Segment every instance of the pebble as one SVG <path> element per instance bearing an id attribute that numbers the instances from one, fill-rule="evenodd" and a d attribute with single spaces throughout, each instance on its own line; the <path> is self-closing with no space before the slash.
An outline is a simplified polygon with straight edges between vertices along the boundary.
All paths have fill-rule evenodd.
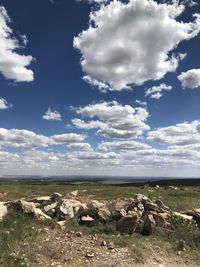
<path id="1" fill-rule="evenodd" d="M 86 252 L 86 255 L 84 255 L 88 258 L 93 258 L 94 257 L 94 253 L 92 252 Z"/>

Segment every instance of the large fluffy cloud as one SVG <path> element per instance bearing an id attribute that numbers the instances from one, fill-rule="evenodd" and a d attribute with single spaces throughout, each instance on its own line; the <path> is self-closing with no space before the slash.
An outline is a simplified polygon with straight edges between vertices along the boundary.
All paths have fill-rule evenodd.
<path id="1" fill-rule="evenodd" d="M 16 51 L 22 48 L 22 46 L 17 39 L 13 36 L 13 32 L 8 23 L 11 21 L 7 13 L 6 9 L 2 6 L 0 6 L 0 41 L 1 39 L 0 46 L 0 71 L 6 79 L 11 79 L 17 82 L 28 82 L 33 81 L 34 77 L 32 70 L 28 69 L 27 67 L 31 62 L 33 60 L 32 56 L 29 56 L 21 55 Z M 24 42 L 22 43 L 26 44 L 27 40 L 25 36 L 22 36 Z"/>
<path id="2" fill-rule="evenodd" d="M 193 145 L 198 146 L 200 147 L 200 133 L 199 131 L 200 121 L 194 121 L 190 122 L 186 122 L 177 124 L 176 125 L 167 127 L 159 128 L 157 130 L 149 132 L 148 135 L 148 140 L 149 140 L 162 144 L 177 146 L 186 146 L 190 145 L 195 146 Z"/>
<path id="3" fill-rule="evenodd" d="M 189 88 L 193 89 L 199 87 L 200 87 L 200 69 L 191 69 L 186 72 L 182 72 L 178 77 L 178 79 L 179 79 L 181 83 L 183 88 Z"/>
<path id="4" fill-rule="evenodd" d="M 200 30 L 200 17 L 198 13 L 194 15 L 194 21 L 185 23 L 177 20 L 177 17 L 184 11 L 184 5 L 178 4 L 177 0 L 172 4 L 166 3 L 160 4 L 152 0 L 131 0 L 127 3 L 123 3 L 117 0 L 115 0 L 106 5 L 102 5 L 97 11 L 90 12 L 90 24 L 88 29 L 81 32 L 78 37 L 74 37 L 74 47 L 80 51 L 81 55 L 81 65 L 85 75 L 84 79 L 90 83 L 96 85 L 102 90 L 121 90 L 128 87 L 132 84 L 140 85 L 149 80 L 158 80 L 164 77 L 167 72 L 172 72 L 176 70 L 178 63 L 185 55 L 181 54 L 170 54 L 178 45 L 181 41 L 190 39 L 196 36 Z"/>
<path id="5" fill-rule="evenodd" d="M 150 88 L 147 89 L 145 93 L 145 96 L 149 96 L 151 98 L 155 99 L 159 99 L 163 96 L 164 92 L 172 90 L 172 86 L 167 85 L 163 83 L 158 86 L 154 86 Z"/>
<path id="6" fill-rule="evenodd" d="M 148 117 L 148 111 L 144 108 L 140 107 L 134 108 L 128 104 L 124 106 L 115 101 L 111 102 L 104 102 L 90 105 L 83 107 L 77 108 L 76 112 L 84 117 L 92 119 L 93 118 L 97 118 L 96 120 L 92 120 L 86 121 L 79 119 L 73 119 L 72 122 L 77 128 L 84 129 L 98 129 L 96 133 L 104 137 L 117 138 L 135 138 L 143 134 L 145 131 L 150 129 L 148 125 L 145 123 Z"/>

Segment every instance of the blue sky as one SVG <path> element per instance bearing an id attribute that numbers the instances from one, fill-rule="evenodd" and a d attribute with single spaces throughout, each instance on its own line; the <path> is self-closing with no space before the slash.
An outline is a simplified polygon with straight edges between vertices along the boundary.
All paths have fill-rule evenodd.
<path id="1" fill-rule="evenodd" d="M 200 6 L 197 1 L 186 0 L 180 1 L 159 1 L 147 0 L 113 1 L 37 0 L 0 0 L 0 9 L 0 175 L 11 174 L 25 174 L 66 175 L 70 174 L 113 175 L 128 175 L 198 177 L 200 172 L 200 63 L 199 57 L 200 33 Z"/>

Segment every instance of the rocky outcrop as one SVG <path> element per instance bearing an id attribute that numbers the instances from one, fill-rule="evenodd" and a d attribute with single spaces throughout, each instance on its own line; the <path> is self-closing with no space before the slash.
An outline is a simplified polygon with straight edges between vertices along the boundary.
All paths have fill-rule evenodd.
<path id="1" fill-rule="evenodd" d="M 171 225 L 171 221 L 173 217 L 183 220 L 200 222 L 200 209 L 195 209 L 183 212 L 173 212 L 159 199 L 154 201 L 142 194 L 138 194 L 133 198 L 120 198 L 113 201 L 107 201 L 87 200 L 86 202 L 82 202 L 80 197 L 77 197 L 77 192 L 73 191 L 70 197 L 69 196 L 65 198 L 59 193 L 55 193 L 50 197 L 38 197 L 32 198 L 32 202 L 22 199 L 7 203 L 8 209 L 11 208 L 18 212 L 24 213 L 38 220 L 55 219 L 58 225 L 62 228 L 66 227 L 68 220 L 76 220 L 76 223 L 91 227 L 97 224 L 102 223 L 106 224 L 111 223 L 116 226 L 116 228 L 119 232 L 128 234 L 139 233 L 146 235 L 150 235 L 161 230 L 172 229 Z M 4 217 L 7 212 L 7 209 L 4 203 L 0 203 L 0 220 Z"/>

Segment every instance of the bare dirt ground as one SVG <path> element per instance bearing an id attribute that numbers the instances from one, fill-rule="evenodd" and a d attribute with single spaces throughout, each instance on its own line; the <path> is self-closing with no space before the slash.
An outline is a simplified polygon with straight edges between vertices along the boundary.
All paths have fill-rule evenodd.
<path id="1" fill-rule="evenodd" d="M 35 252 L 28 257 L 32 262 L 30 266 L 36 267 L 37 266 L 52 266 L 59 267 L 63 266 L 72 267 L 149 267 L 153 266 L 160 267 L 180 267 L 189 266 L 196 267 L 200 265 L 194 262 L 197 260 L 191 254 L 184 252 L 180 255 L 172 251 L 170 247 L 160 248 L 160 246 L 155 244 L 140 244 L 122 248 L 116 247 L 108 241 L 102 247 L 102 241 L 106 242 L 101 235 L 82 235 L 79 233 L 60 233 L 47 230 L 46 233 L 41 234 L 40 242 L 35 243 L 32 248 Z M 27 248 L 27 244 L 24 244 L 24 249 L 30 251 L 30 248 Z"/>

